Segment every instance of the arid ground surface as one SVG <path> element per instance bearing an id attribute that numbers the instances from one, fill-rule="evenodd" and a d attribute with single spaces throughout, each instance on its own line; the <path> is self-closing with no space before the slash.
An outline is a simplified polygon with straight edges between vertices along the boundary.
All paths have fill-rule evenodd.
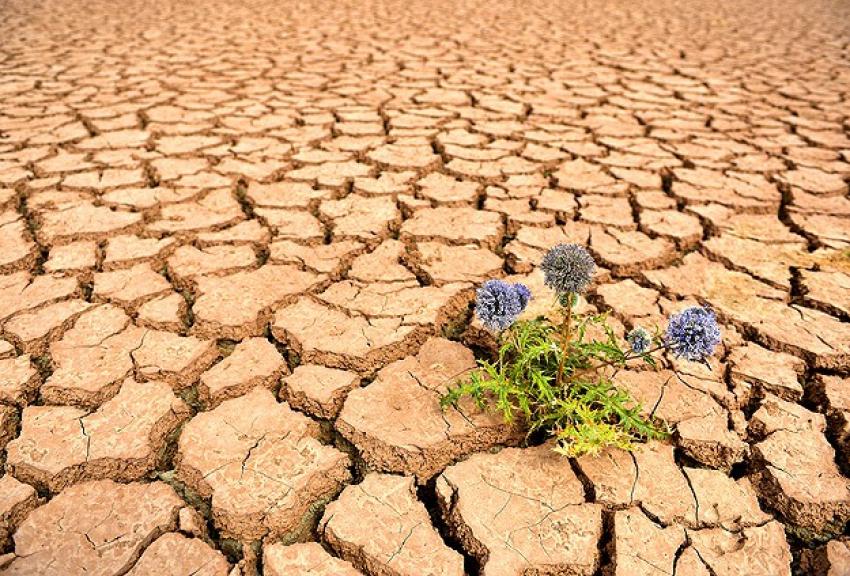
<path id="1" fill-rule="evenodd" d="M 850 574 L 847 522 L 850 517 L 850 6 L 847 2 L 496 1 L 52 1 L 5 0 L 0 5 L 0 459 L 0 573 L 11 575 L 449 576 L 474 575 L 760 576 Z M 545 249 L 561 241 L 586 243 L 601 267 L 584 308 L 610 311 L 617 331 L 655 324 L 694 301 L 713 306 L 723 324 L 724 344 L 709 367 L 690 365 L 620 373 L 616 381 L 674 429 L 671 441 L 571 460 L 523 442 L 523 431 L 469 405 L 441 413 L 438 397 L 493 341 L 469 313 L 474 286 L 504 275 L 532 286 L 536 314 L 553 301 L 535 267 Z"/>

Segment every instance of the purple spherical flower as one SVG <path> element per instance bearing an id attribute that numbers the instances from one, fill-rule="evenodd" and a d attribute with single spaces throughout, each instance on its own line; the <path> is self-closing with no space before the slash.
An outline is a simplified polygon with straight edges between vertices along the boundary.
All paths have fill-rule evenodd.
<path id="1" fill-rule="evenodd" d="M 475 312 L 478 317 L 487 328 L 496 331 L 504 330 L 513 324 L 524 309 L 530 297 L 530 293 L 526 287 L 520 284 L 516 285 L 499 280 L 488 280 L 477 290 Z"/>
<path id="2" fill-rule="evenodd" d="M 648 331 L 642 327 L 637 326 L 628 333 L 626 339 L 630 346 L 632 351 L 637 354 L 642 354 L 646 352 L 650 349 L 652 342 L 652 337 Z"/>
<path id="3" fill-rule="evenodd" d="M 517 283 L 513 285 L 521 301 L 522 308 L 524 309 L 532 298 L 531 292 L 527 286 L 521 283 Z"/>
<path id="4" fill-rule="evenodd" d="M 665 342 L 676 358 L 682 358 L 693 361 L 705 361 L 713 352 L 715 348 L 721 341 L 720 330 L 713 311 L 704 307 L 695 306 L 688 308 L 677 314 L 671 316 L 665 335 Z"/>
<path id="5" fill-rule="evenodd" d="M 561 294 L 568 293 L 583 293 L 592 280 L 596 266 L 592 257 L 583 246 L 576 244 L 558 244 L 548 251 L 541 261 L 540 267 L 544 274 L 544 283 L 556 292 Z"/>

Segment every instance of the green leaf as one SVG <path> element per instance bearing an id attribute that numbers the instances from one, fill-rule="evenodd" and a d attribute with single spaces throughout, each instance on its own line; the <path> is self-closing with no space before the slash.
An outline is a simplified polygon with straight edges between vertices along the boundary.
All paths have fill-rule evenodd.
<path id="1" fill-rule="evenodd" d="M 601 374 L 595 374 L 592 367 L 601 363 L 619 368 L 625 367 L 628 356 L 604 313 L 576 317 L 567 357 L 563 358 L 559 341 L 560 327 L 543 317 L 518 322 L 503 334 L 495 361 L 479 360 L 479 369 L 462 381 L 453 383 L 441 399 L 442 409 L 453 409 L 465 397 L 469 397 L 480 407 L 500 414 L 504 421 L 510 423 L 520 419 L 527 428 L 529 434 L 542 431 L 555 440 L 556 451 L 571 456 L 595 453 L 609 446 L 632 449 L 637 442 L 666 437 L 669 433 L 666 427 L 645 417 L 639 404 L 625 391 L 618 388 Z M 604 339 L 587 340 L 589 326 L 601 328 Z M 563 359 L 565 378 L 562 386 L 556 386 L 558 366 Z M 656 361 L 649 355 L 642 355 L 643 360 L 653 367 Z"/>

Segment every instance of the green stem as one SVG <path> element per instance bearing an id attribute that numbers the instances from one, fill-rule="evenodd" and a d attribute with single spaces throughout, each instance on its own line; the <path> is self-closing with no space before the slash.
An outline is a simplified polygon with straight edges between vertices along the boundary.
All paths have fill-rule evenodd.
<path id="1" fill-rule="evenodd" d="M 512 329 L 514 328 L 509 328 L 510 336 L 511 343 L 513 344 L 516 355 L 520 352 L 520 347 L 516 332 Z"/>
<path id="2" fill-rule="evenodd" d="M 629 361 L 657 351 L 666 347 L 662 344 L 650 349 L 645 352 L 641 354 L 625 355 L 622 360 L 610 360 L 602 363 L 595 366 L 591 366 L 591 369 L 596 370 L 615 364 L 623 363 L 624 364 Z"/>
<path id="3" fill-rule="evenodd" d="M 503 348 L 506 341 L 512 343 L 517 352 L 519 349 L 519 344 L 513 327 L 509 327 L 498 335 L 497 339 L 497 343 L 499 351 L 498 356 L 499 366 L 500 372 L 503 371 L 504 363 L 504 355 Z"/>
<path id="4" fill-rule="evenodd" d="M 561 351 L 561 356 L 559 362 L 556 378 L 556 385 L 560 388 L 563 381 L 563 373 L 569 346 L 572 318 L 573 293 L 567 293 L 567 309 L 565 317 L 561 327 L 562 334 Z"/>
<path id="5" fill-rule="evenodd" d="M 499 372 L 503 372 L 504 361 L 503 345 L 505 336 L 505 332 L 501 332 L 498 336 L 496 340 L 497 340 L 498 352 L 498 360 Z"/>

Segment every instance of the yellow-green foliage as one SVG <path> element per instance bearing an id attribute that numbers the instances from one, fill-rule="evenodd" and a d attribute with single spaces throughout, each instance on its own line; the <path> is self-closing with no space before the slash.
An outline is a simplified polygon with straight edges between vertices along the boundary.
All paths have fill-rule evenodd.
<path id="1" fill-rule="evenodd" d="M 642 415 L 640 406 L 627 392 L 617 388 L 610 377 L 630 360 L 638 358 L 654 366 L 654 360 L 650 354 L 661 347 L 659 335 L 655 336 L 656 347 L 640 354 L 621 348 L 620 343 L 608 324 L 606 315 L 591 315 L 575 318 L 566 313 L 563 323 L 556 325 L 544 318 L 516 322 L 501 334 L 498 357 L 493 360 L 479 360 L 480 369 L 450 389 L 441 401 L 444 407 L 455 405 L 462 397 L 470 396 L 480 407 L 498 411 L 507 423 L 522 417 L 530 434 L 540 431 L 556 439 L 556 450 L 568 456 L 596 453 L 607 446 L 631 449 L 635 443 L 652 438 L 662 438 L 668 434 L 666 427 Z M 588 333 L 593 326 L 593 332 L 605 334 L 601 339 L 589 338 Z M 562 304 L 572 305 L 575 301 L 571 298 Z"/>

